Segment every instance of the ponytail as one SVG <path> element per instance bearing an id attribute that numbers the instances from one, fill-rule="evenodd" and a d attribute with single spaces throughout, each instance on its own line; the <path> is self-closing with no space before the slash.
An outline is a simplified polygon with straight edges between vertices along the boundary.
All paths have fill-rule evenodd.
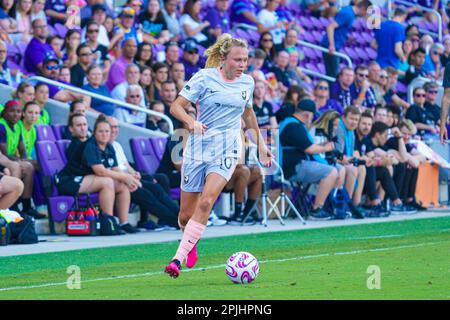
<path id="1" fill-rule="evenodd" d="M 229 34 L 225 33 L 219 37 L 215 44 L 208 48 L 205 53 L 208 57 L 206 63 L 205 68 L 212 68 L 219 67 L 221 58 L 225 58 L 230 51 L 232 47 L 240 47 L 247 48 L 248 46 L 246 41 L 241 39 L 234 38 Z"/>
<path id="2" fill-rule="evenodd" d="M 93 129 L 94 135 L 96 131 L 99 124 L 102 123 L 107 123 L 110 127 L 111 125 L 106 116 L 107 115 L 101 114 L 97 117 L 97 118 L 94 125 L 94 131 Z"/>

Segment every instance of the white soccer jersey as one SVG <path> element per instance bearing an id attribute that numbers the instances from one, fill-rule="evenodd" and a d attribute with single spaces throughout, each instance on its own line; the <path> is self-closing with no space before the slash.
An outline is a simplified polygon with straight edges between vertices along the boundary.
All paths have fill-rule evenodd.
<path id="1" fill-rule="evenodd" d="M 252 108 L 253 101 L 254 81 L 250 75 L 243 74 L 234 81 L 228 81 L 221 76 L 217 68 L 210 68 L 201 70 L 194 75 L 184 87 L 180 93 L 180 95 L 197 105 L 197 120 L 206 125 L 207 129 L 203 136 L 190 133 L 184 155 L 185 160 L 192 160 L 210 162 L 231 157 L 236 159 L 240 157 L 241 143 L 241 117 L 246 107 Z"/>

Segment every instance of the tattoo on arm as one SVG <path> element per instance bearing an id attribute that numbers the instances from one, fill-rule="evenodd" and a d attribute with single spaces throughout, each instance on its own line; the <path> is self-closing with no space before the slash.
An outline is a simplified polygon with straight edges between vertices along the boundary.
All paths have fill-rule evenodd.
<path id="1" fill-rule="evenodd" d="M 446 123 L 448 118 L 450 101 L 450 88 L 446 88 L 442 99 L 441 108 L 441 123 Z"/>

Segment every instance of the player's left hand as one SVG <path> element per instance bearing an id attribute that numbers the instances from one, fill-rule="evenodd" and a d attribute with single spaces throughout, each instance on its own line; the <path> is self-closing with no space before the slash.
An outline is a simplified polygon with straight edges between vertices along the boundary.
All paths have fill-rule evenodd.
<path id="1" fill-rule="evenodd" d="M 261 149 L 260 158 L 261 162 L 264 166 L 265 167 L 270 167 L 274 158 L 274 156 L 270 150 L 265 147 Z"/>

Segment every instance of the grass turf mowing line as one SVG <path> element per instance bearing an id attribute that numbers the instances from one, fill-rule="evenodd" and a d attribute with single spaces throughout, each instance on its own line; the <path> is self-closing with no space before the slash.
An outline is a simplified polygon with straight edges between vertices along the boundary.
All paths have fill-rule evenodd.
<path id="1" fill-rule="evenodd" d="M 214 298 L 284 298 L 369 298 L 373 297 L 392 298 L 401 298 L 396 290 L 383 291 L 387 288 L 394 288 L 393 283 L 401 282 L 399 287 L 405 287 L 404 280 L 408 278 L 419 281 L 415 286 L 406 285 L 407 298 L 421 297 L 446 298 L 442 285 L 450 287 L 448 271 L 448 232 L 441 232 L 450 227 L 450 218 L 431 219 L 323 229 L 270 233 L 246 236 L 204 239 L 201 246 L 199 266 L 221 265 L 232 252 L 239 250 L 247 250 L 255 254 L 260 261 L 325 254 L 314 259 L 290 262 L 263 264 L 258 281 L 248 287 L 232 285 L 224 274 L 223 268 L 212 269 L 204 272 L 183 273 L 179 280 L 168 279 L 165 275 L 157 275 L 147 278 L 137 278 L 91 283 L 82 283 L 82 290 L 69 290 L 64 287 L 32 289 L 20 292 L 0 292 L 0 298 L 82 298 L 87 296 L 98 298 L 156 298 L 161 299 L 174 298 L 178 299 L 195 298 L 209 299 Z M 51 282 L 65 282 L 67 278 L 66 267 L 72 264 L 80 265 L 82 272 L 82 280 L 161 270 L 177 246 L 176 242 L 166 244 L 133 246 L 118 248 L 99 249 L 5 258 L 1 259 L 1 269 L 4 276 L 0 277 L 0 287 L 10 287 L 20 285 L 33 285 Z M 365 285 L 368 262 L 376 259 L 382 270 L 382 291 L 389 294 L 380 295 L 368 294 L 366 289 L 356 295 L 352 293 L 355 279 L 360 278 L 357 283 Z M 363 252 L 371 249 L 401 246 L 413 246 L 435 241 L 444 241 L 429 248 L 413 247 L 397 252 Z M 389 276 L 397 271 L 392 268 L 398 265 L 402 268 L 411 267 L 409 274 L 400 274 L 399 279 L 390 280 Z M 328 279 L 333 288 L 321 283 L 323 290 L 315 291 L 313 284 L 322 282 Z M 352 251 L 361 250 L 357 255 L 329 255 L 330 253 Z M 381 239 L 353 240 L 364 236 Z M 432 284 L 422 289 L 426 277 Z M 423 266 L 431 261 L 432 265 L 424 271 Z M 344 268 L 335 270 L 334 266 L 344 264 Z M 401 237 L 382 237 L 394 233 Z M 277 288 L 282 283 L 286 291 Z M 19 270 L 11 267 L 23 266 Z"/>

